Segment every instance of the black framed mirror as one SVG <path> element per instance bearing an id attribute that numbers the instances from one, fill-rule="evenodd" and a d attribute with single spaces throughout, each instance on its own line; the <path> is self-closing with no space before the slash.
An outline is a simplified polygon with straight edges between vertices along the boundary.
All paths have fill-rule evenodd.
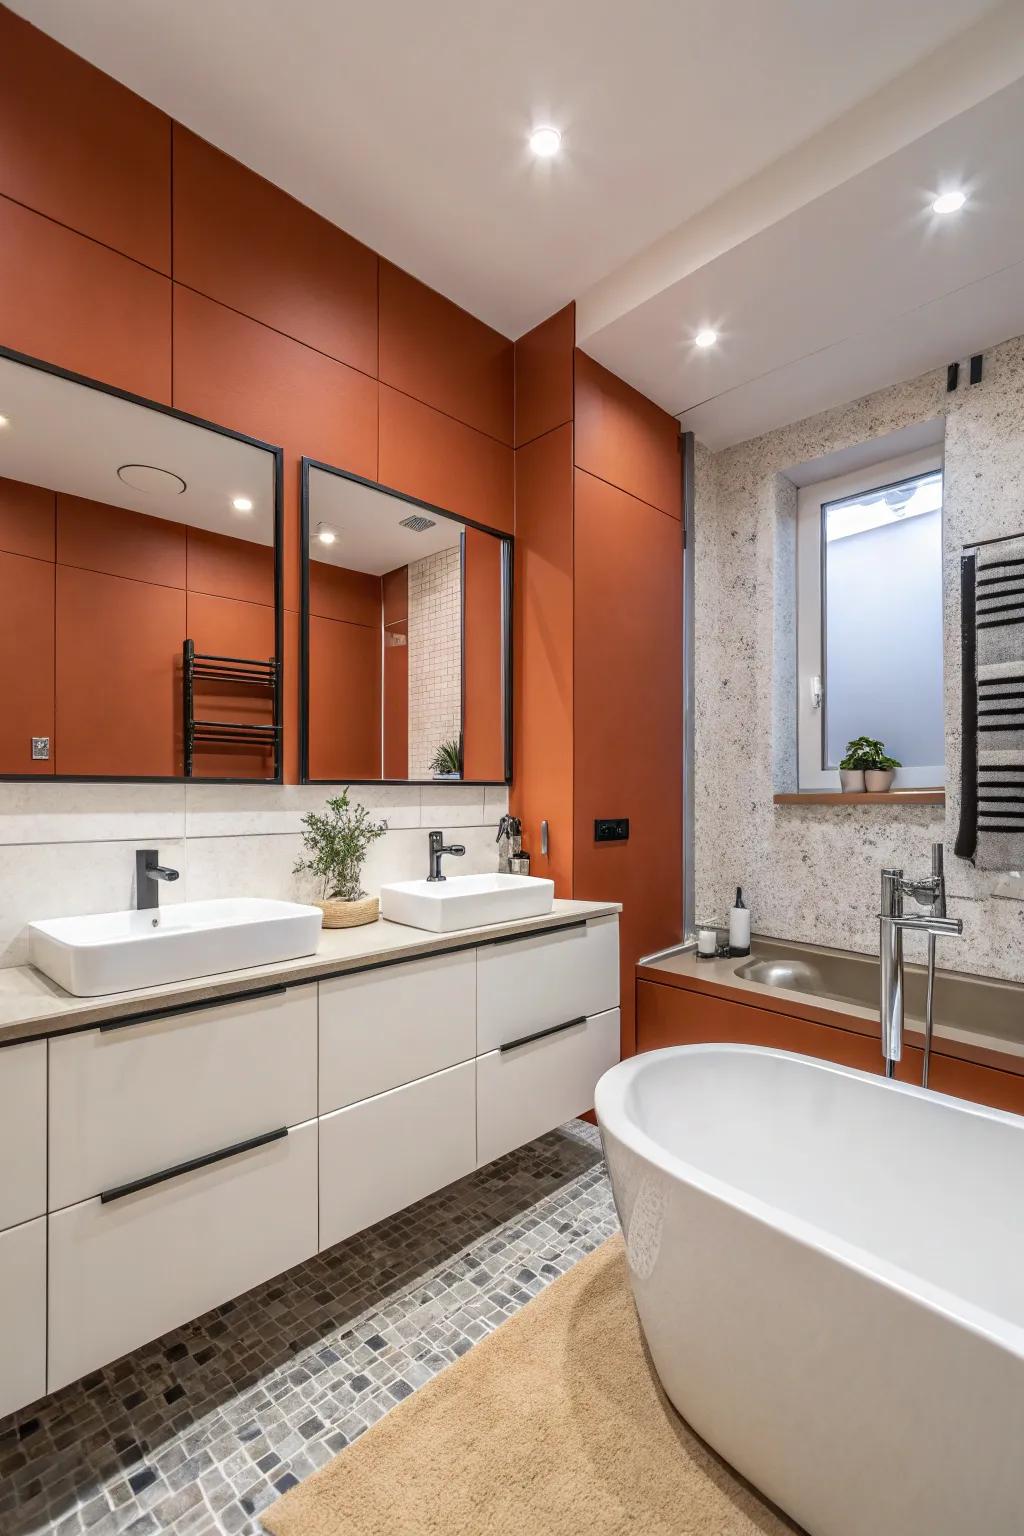
<path id="1" fill-rule="evenodd" d="M 282 453 L 278 447 L 0 347 L 0 778 L 12 779 L 282 782 Z"/>
<path id="2" fill-rule="evenodd" d="M 302 468 L 301 776 L 304 783 L 370 782 L 507 784 L 511 778 L 512 731 L 511 682 L 513 539 L 440 508 L 328 464 L 304 458 Z"/>

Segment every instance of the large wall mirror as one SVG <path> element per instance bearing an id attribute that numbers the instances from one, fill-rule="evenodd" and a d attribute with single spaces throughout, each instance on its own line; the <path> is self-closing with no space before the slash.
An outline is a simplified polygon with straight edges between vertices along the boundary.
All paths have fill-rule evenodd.
<path id="1" fill-rule="evenodd" d="M 353 475 L 308 460 L 303 463 L 303 777 L 305 782 L 433 781 L 508 782 L 511 760 L 511 688 L 510 665 L 512 540 Z"/>
<path id="2" fill-rule="evenodd" d="M 281 782 L 281 671 L 280 452 L 274 448 L 5 351 L 0 355 L 0 777 L 245 780 Z"/>

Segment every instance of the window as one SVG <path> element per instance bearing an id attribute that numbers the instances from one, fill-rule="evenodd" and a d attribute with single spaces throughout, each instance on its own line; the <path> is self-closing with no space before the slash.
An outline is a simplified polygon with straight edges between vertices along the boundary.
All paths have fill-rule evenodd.
<path id="1" fill-rule="evenodd" d="M 939 450 L 933 449 L 800 490 L 798 504 L 798 732 L 800 789 L 839 789 L 838 766 L 849 739 L 864 735 L 884 741 L 887 752 L 901 762 L 898 787 L 941 786 L 944 781 L 942 654 L 942 470 Z"/>

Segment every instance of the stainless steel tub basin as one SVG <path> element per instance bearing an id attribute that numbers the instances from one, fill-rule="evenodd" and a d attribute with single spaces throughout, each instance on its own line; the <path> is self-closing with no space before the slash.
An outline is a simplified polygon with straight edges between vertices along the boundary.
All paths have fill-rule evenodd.
<path id="1" fill-rule="evenodd" d="M 879 965 L 876 957 L 791 943 L 755 939 L 752 956 L 734 968 L 737 979 L 775 990 L 784 990 L 877 1012 L 879 1005 Z M 1017 1043 L 1024 1043 L 1024 988 L 1020 984 L 942 970 L 936 974 L 935 1027 L 960 1034 L 969 1033 Z M 920 964 L 905 965 L 906 1021 L 919 1027 L 924 1023 L 926 968 Z"/>

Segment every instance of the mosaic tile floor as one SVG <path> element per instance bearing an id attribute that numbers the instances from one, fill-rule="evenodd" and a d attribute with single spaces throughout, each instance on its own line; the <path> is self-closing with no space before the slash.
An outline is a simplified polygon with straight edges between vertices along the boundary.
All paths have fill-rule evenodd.
<path id="1" fill-rule="evenodd" d="M 618 1228 L 596 1130 L 583 1122 L 572 1122 L 442 1192 L 9 1419 L 0 1420 L 0 1536 L 149 1536 L 160 1531 L 179 1536 L 258 1536 L 259 1513 L 282 1492 L 317 1468 Z"/>

